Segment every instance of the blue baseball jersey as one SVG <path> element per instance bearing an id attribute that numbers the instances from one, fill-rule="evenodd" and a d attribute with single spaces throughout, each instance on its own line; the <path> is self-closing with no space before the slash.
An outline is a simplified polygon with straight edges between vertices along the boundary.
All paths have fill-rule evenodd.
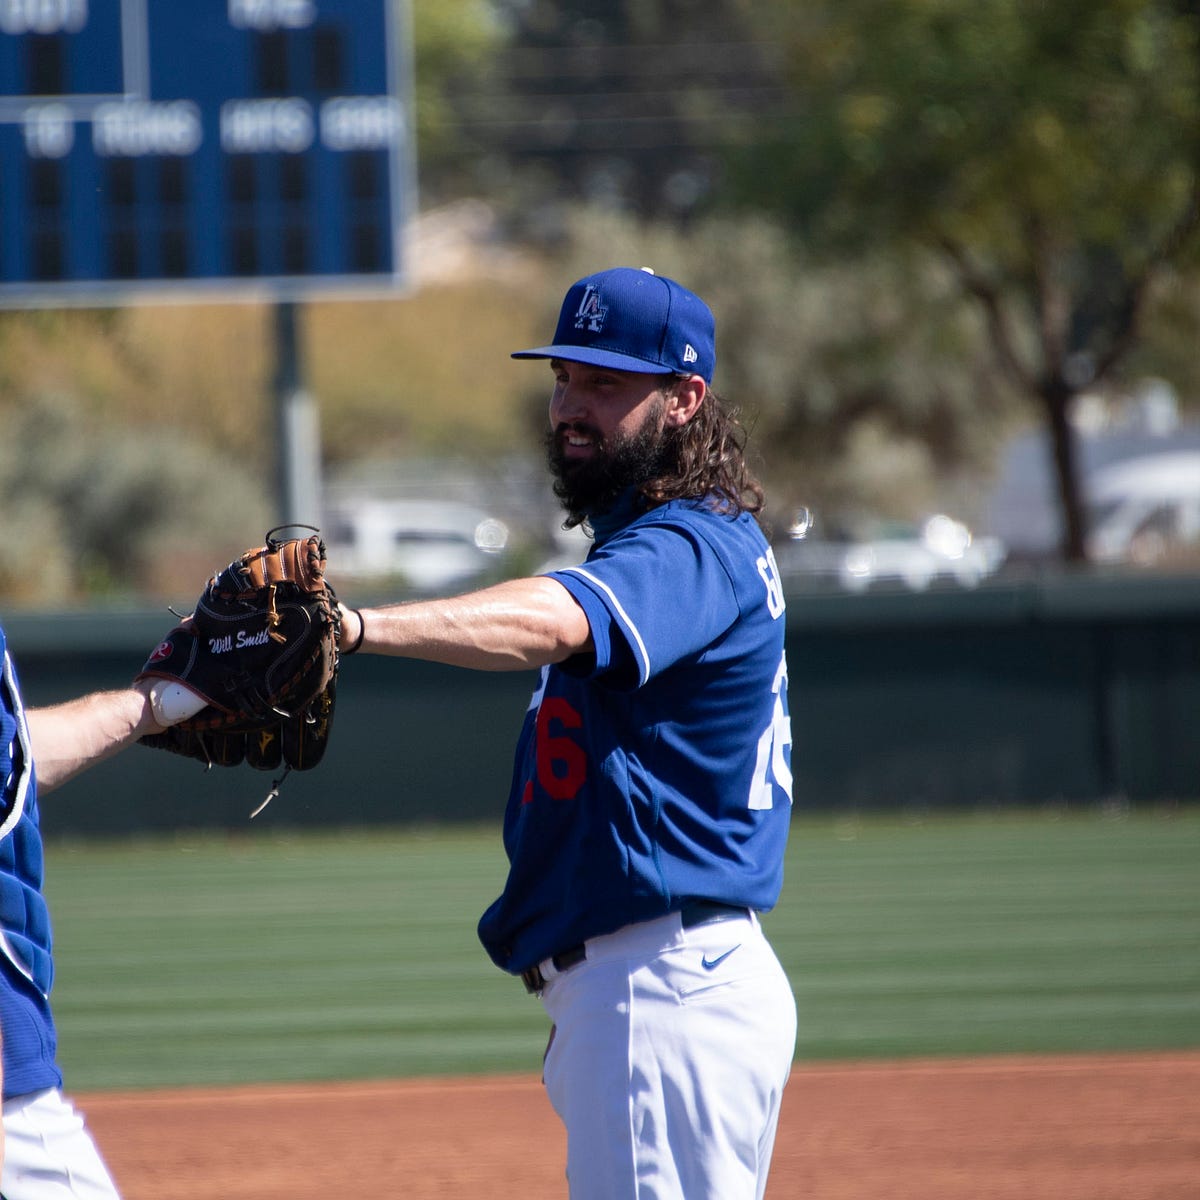
<path id="1" fill-rule="evenodd" d="M 791 805 L 791 745 L 784 638 L 784 600 L 771 550 L 752 516 L 723 514 L 704 501 L 673 501 L 636 516 L 628 504 L 621 520 L 596 523 L 596 541 L 583 565 L 550 573 L 582 606 L 590 625 L 595 651 L 543 669 L 519 737 L 503 833 L 510 869 L 503 893 L 479 921 L 479 937 L 498 966 L 515 973 L 594 936 L 677 910 L 690 900 L 707 899 L 768 911 L 779 898 Z"/>
<path id="2" fill-rule="evenodd" d="M 49 913 L 43 894 L 43 851 L 39 823 L 36 777 L 16 672 L 8 654 L 5 633 L 0 629 L 0 825 L 0 1030 L 3 1040 L 3 1096 L 7 1098 L 62 1085 L 62 1076 L 56 1064 L 56 1033 L 48 999 L 53 979 L 52 940 Z"/>

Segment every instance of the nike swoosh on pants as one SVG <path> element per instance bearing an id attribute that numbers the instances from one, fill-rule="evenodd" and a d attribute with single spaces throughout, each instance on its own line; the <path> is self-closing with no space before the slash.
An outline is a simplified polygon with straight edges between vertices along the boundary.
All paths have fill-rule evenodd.
<path id="1" fill-rule="evenodd" d="M 740 943 L 711 960 L 703 955 L 701 963 L 702 967 L 707 970 L 713 970 L 718 966 L 740 947 Z"/>

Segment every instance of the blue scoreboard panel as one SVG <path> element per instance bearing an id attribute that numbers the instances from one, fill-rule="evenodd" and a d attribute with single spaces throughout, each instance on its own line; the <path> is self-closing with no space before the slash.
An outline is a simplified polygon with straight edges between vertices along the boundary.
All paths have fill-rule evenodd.
<path id="1" fill-rule="evenodd" d="M 0 306 L 107 303 L 138 298 L 138 293 L 252 291 L 286 299 L 323 291 L 394 287 L 403 282 L 403 235 L 410 182 L 409 73 L 399 0 L 0 0 Z"/>

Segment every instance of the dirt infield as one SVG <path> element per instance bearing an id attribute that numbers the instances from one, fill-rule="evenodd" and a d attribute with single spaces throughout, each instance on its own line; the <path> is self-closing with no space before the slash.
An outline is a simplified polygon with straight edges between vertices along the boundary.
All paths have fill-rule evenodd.
<path id="1" fill-rule="evenodd" d="M 1200 1194 L 1200 1053 L 1023 1058 L 797 1066 L 789 1085 L 768 1196 L 778 1200 L 1195 1200 Z M 324 1200 L 335 1197 L 435 1200 L 509 1200 L 564 1196 L 564 1136 L 535 1077 L 484 1078 L 96 1094 L 76 1095 L 127 1200 Z"/>

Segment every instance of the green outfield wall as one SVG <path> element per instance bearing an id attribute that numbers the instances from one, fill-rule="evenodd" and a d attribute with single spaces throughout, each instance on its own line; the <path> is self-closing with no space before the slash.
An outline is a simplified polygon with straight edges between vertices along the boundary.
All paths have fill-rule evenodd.
<path id="1" fill-rule="evenodd" d="M 796 804 L 807 811 L 824 811 L 1176 801 L 1200 796 L 1200 577 L 1097 579 L 1068 577 L 992 584 L 972 592 L 843 594 L 788 592 L 789 660 Z M 318 770 L 292 774 L 258 823 L 300 826 L 498 818 L 508 789 L 512 746 L 536 680 L 532 672 L 494 674 L 358 655 L 343 662 L 332 745 Z M 136 746 L 44 799 L 43 823 L 50 836 L 243 826 L 274 778 L 248 768 L 207 770 L 193 761 Z M 126 682 L 173 620 L 166 613 L 121 612 L 6 614 L 5 627 L 29 704 L 49 703 Z"/>

